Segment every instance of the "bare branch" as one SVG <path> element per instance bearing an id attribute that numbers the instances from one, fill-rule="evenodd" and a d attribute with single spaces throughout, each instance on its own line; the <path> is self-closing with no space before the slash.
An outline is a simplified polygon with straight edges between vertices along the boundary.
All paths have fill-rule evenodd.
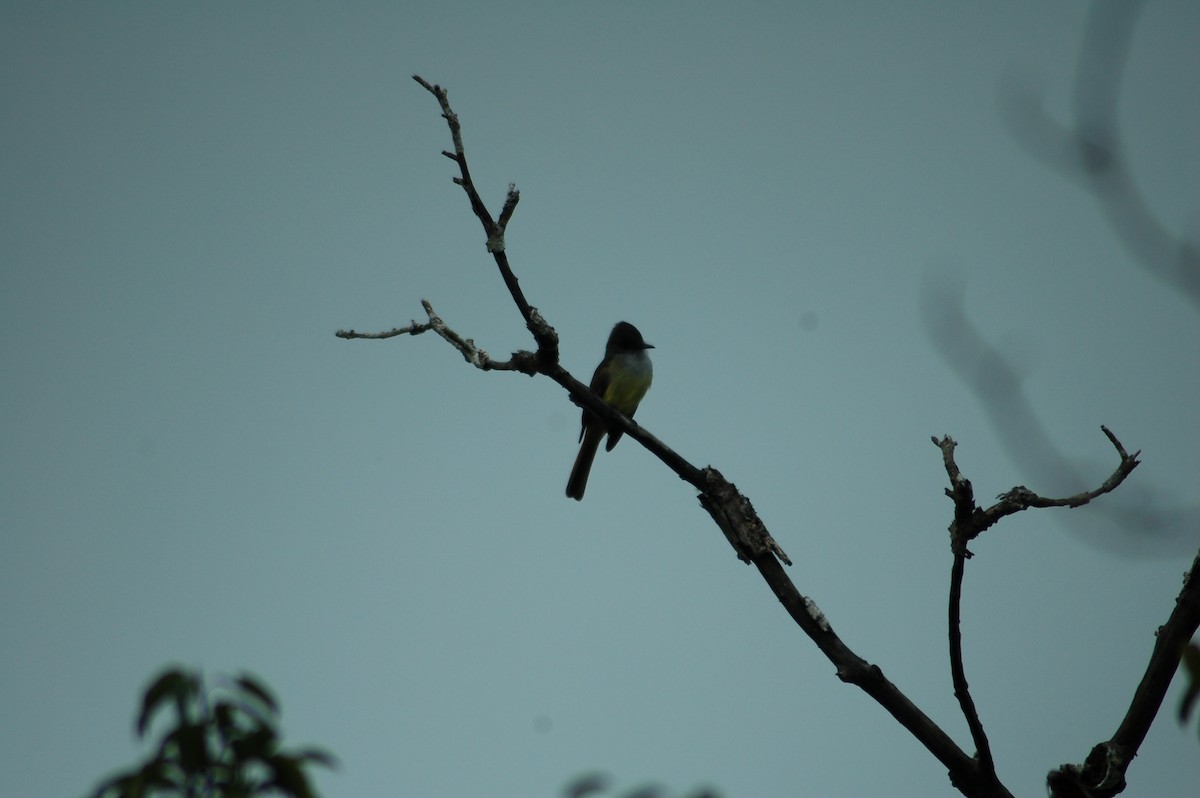
<path id="1" fill-rule="evenodd" d="M 338 330 L 334 336 L 347 340 L 360 339 L 382 340 L 402 335 L 419 335 L 431 329 L 431 323 L 418 323 L 413 321 L 410 325 L 385 331 L 372 333 L 361 333 L 354 330 Z"/>
<path id="2" fill-rule="evenodd" d="M 504 205 L 503 205 L 498 224 L 501 230 L 506 229 L 507 225 L 513 214 L 519 201 L 519 194 L 514 183 L 510 183 L 508 189 Z"/>
<path id="3" fill-rule="evenodd" d="M 933 441 L 942 452 L 943 460 L 951 485 L 945 492 L 954 503 L 954 519 L 950 526 L 952 556 L 953 556 L 948 607 L 948 629 L 949 655 L 954 693 L 975 744 L 981 777 L 998 784 L 989 741 L 970 692 L 962 656 L 961 613 L 961 598 L 966 559 L 972 556 L 966 544 L 972 538 L 963 532 L 973 528 L 980 512 L 975 503 L 972 483 L 961 473 L 954 458 L 955 442 L 948 435 L 939 440 L 935 437 Z"/>
<path id="4" fill-rule="evenodd" d="M 1116 469 L 1098 488 L 1060 499 L 1042 497 L 1023 486 L 1017 486 L 997 497 L 999 501 L 984 511 L 975 504 L 971 482 L 965 478 L 954 461 L 955 442 L 947 436 L 941 439 L 934 437 L 933 442 L 942 450 L 944 463 L 952 486 L 945 491 L 955 504 L 954 522 L 951 527 L 952 549 L 963 548 L 966 558 L 972 555 L 964 549 L 967 543 L 1006 516 L 1034 507 L 1079 507 L 1113 490 L 1120 485 L 1139 464 L 1140 451 L 1130 455 L 1111 431 L 1102 425 L 1102 430 L 1118 451 L 1120 461 Z"/>
<path id="5" fill-rule="evenodd" d="M 1087 504 L 1096 498 L 1110 492 L 1120 485 L 1140 463 L 1140 450 L 1131 455 L 1127 453 L 1121 443 L 1109 429 L 1102 424 L 1101 428 L 1117 450 L 1121 460 L 1116 469 L 1098 488 L 1060 499 L 1042 497 L 1023 486 L 1017 486 L 996 498 L 1001 500 L 983 512 L 981 532 L 1003 517 L 1030 508 L 1063 507 L 1076 508 Z"/>
<path id="6" fill-rule="evenodd" d="M 418 75 L 413 75 L 414 80 L 432 94 L 438 101 L 450 130 L 455 152 L 442 152 L 445 156 L 456 162 L 460 170 L 460 177 L 453 179 L 467 194 L 472 210 L 479 220 L 485 232 L 487 250 L 492 254 L 503 280 L 537 344 L 537 356 L 542 366 L 557 364 L 559 357 L 557 334 L 541 317 L 524 295 L 508 262 L 504 237 L 506 228 L 514 213 L 520 196 L 514 184 L 509 184 L 499 221 L 494 221 L 476 189 L 468 167 L 459 119 L 450 106 L 446 89 L 428 82 Z"/>
<path id="7" fill-rule="evenodd" d="M 753 560 L 761 575 L 794 621 L 836 667 L 838 678 L 859 688 L 877 702 L 920 742 L 934 757 L 946 767 L 953 786 L 965 795 L 980 798 L 1012 798 L 1011 794 L 996 779 L 982 777 L 977 761 L 962 750 L 946 733 L 887 678 L 879 667 L 866 661 L 849 648 L 833 630 L 828 620 L 811 599 L 800 594 L 777 559 L 769 554 L 759 554 Z"/>
<path id="8" fill-rule="evenodd" d="M 759 556 L 772 555 L 790 567 L 793 563 L 768 532 L 748 499 L 743 495 L 715 469 L 710 466 L 704 470 L 708 485 L 699 498 L 701 504 L 722 530 L 742 561 L 749 563 Z"/>
<path id="9" fill-rule="evenodd" d="M 1159 709 L 1179 664 L 1184 648 L 1200 626 L 1200 553 L 1196 554 L 1174 608 L 1165 624 L 1158 629 L 1150 660 L 1124 718 L 1111 739 L 1094 747 L 1083 764 L 1064 764 L 1049 774 L 1047 780 L 1052 795 L 1069 795 L 1066 789 L 1060 790 L 1056 785 L 1083 786 L 1092 798 L 1110 798 L 1124 791 L 1126 771 L 1136 756 Z"/>
<path id="10" fill-rule="evenodd" d="M 952 683 L 955 697 L 959 704 L 975 745 L 982 778 L 997 781 L 995 765 L 989 741 L 970 692 L 962 656 L 961 607 L 962 584 L 965 570 L 965 562 L 969 554 L 964 546 L 953 554 L 948 612 L 948 633 Z"/>
<path id="11" fill-rule="evenodd" d="M 526 351 L 514 352 L 510 361 L 493 361 L 485 350 L 476 347 L 473 340 L 464 338 L 448 327 L 434 311 L 428 300 L 422 300 L 422 304 L 430 318 L 430 325 L 435 332 L 459 351 L 467 362 L 484 371 L 518 371 L 533 377 L 537 372 L 537 360 L 534 353 Z"/>
<path id="12" fill-rule="evenodd" d="M 467 362 L 484 371 L 517 371 L 533 376 L 538 372 L 536 355 L 532 352 L 522 351 L 514 352 L 510 361 L 494 361 L 485 350 L 476 346 L 473 340 L 464 338 L 448 327 L 436 313 L 428 300 L 422 300 L 422 304 L 430 320 L 425 323 L 412 322 L 409 326 L 376 333 L 360 333 L 353 330 L 346 331 L 340 330 L 334 335 L 344 339 L 366 339 L 381 340 L 405 334 L 416 335 L 432 330 L 458 350 Z"/>
<path id="13" fill-rule="evenodd" d="M 1152 655 L 1149 663 L 1128 710 L 1110 744 L 1123 752 L 1129 761 L 1136 754 L 1158 711 L 1167 688 L 1178 666 L 1184 648 L 1200 627 L 1200 553 L 1198 553 L 1185 577 L 1183 587 L 1176 601 L 1176 605 L 1165 624 L 1158 629 Z"/>
<path id="14" fill-rule="evenodd" d="M 454 182 L 462 187 L 468 195 L 473 211 L 480 220 L 488 236 L 489 251 L 497 251 L 492 249 L 494 240 L 499 250 L 503 250 L 503 229 L 493 221 L 473 183 L 468 166 L 458 117 L 451 108 L 448 101 L 448 92 L 439 85 L 431 84 L 416 74 L 412 78 L 433 95 L 438 101 L 451 132 L 455 152 L 443 151 L 442 155 L 458 163 L 461 177 L 454 178 Z"/>

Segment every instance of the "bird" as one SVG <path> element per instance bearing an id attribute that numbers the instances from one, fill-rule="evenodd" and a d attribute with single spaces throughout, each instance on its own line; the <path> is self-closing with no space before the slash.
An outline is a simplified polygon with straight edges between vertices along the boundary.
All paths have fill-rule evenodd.
<path id="1" fill-rule="evenodd" d="M 590 384 L 591 391 L 611 407 L 631 419 L 650 386 L 653 376 L 652 363 L 646 351 L 655 347 L 646 343 L 638 329 L 628 322 L 620 321 L 614 326 L 607 341 L 604 359 L 596 368 Z M 623 435 L 622 429 L 610 429 L 608 422 L 585 407 L 582 413 L 580 447 L 566 489 L 566 495 L 578 501 L 583 498 L 589 473 L 601 439 L 607 434 L 606 450 L 611 451 Z"/>

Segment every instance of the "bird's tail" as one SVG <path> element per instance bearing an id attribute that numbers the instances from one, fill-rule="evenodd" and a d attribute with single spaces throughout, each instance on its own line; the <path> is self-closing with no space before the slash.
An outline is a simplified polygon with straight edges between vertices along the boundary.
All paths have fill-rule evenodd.
<path id="1" fill-rule="evenodd" d="M 593 425 L 587 427 L 566 488 L 566 495 L 578 501 L 583 497 L 593 460 L 597 452 L 600 441 L 605 434 L 605 430 L 598 425 Z"/>

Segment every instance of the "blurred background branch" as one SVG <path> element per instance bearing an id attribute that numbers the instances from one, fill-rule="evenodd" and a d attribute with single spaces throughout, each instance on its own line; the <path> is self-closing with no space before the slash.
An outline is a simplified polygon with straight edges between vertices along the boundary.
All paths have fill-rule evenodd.
<path id="1" fill-rule="evenodd" d="M 1084 34 L 1072 92 L 1072 122 L 1067 126 L 1055 120 L 1045 109 L 1042 97 L 1032 88 L 1012 79 L 1000 92 L 1000 107 L 1004 122 L 1015 139 L 1038 161 L 1084 186 L 1094 198 L 1115 235 L 1135 264 L 1185 298 L 1200 312 L 1200 250 L 1195 242 L 1173 234 L 1150 208 L 1135 177 L 1123 139 L 1118 114 L 1121 82 L 1136 24 L 1145 0 L 1098 0 L 1092 4 Z"/>

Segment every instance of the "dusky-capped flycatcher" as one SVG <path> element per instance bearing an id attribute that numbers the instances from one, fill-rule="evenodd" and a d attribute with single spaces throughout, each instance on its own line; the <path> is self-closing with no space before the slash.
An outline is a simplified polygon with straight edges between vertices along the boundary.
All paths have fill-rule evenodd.
<path id="1" fill-rule="evenodd" d="M 655 347 L 646 343 L 637 328 L 623 320 L 614 326 L 607 342 L 605 356 L 595 371 L 590 384 L 591 390 L 606 403 L 625 416 L 632 418 L 639 404 L 651 385 L 653 374 L 652 365 L 646 350 Z M 606 450 L 611 451 L 623 435 L 623 430 L 610 428 L 606 421 L 585 408 L 582 413 L 581 444 L 566 489 L 566 496 L 579 500 L 583 498 L 589 473 L 601 439 L 607 434 Z"/>

